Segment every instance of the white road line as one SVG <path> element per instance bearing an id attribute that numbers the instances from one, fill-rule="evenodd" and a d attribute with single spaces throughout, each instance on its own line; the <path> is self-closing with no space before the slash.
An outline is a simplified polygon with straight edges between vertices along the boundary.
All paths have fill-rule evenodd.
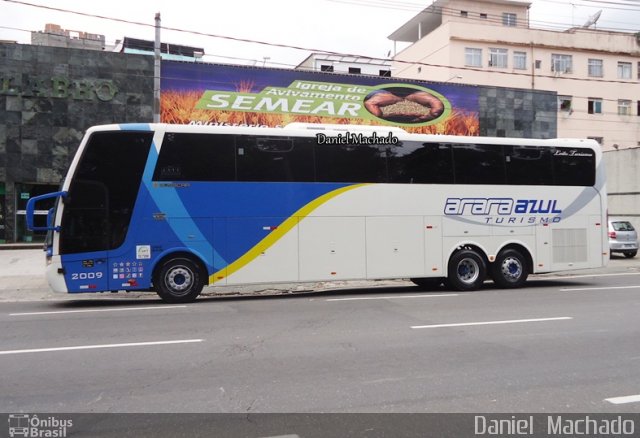
<path id="1" fill-rule="evenodd" d="M 535 322 L 553 321 L 560 320 L 570 320 L 574 317 L 555 317 L 553 318 L 523 319 L 517 320 L 507 320 L 497 321 L 477 322 L 464 323 L 442 324 L 429 325 L 417 326 L 411 326 L 412 329 L 433 328 L 451 327 L 470 326 L 488 325 L 520 323 Z"/>
<path id="2" fill-rule="evenodd" d="M 640 402 L 640 395 L 630 395 L 632 396 L 627 396 L 608 398 L 604 400 L 606 401 L 613 404 L 620 404 L 633 403 Z"/>
<path id="3" fill-rule="evenodd" d="M 459 294 L 440 294 L 438 295 L 420 295 L 398 296 L 371 297 L 342 298 L 328 299 L 325 301 L 347 301 L 368 300 L 377 300 L 400 299 L 423 298 L 448 297 L 457 296 Z"/>
<path id="4" fill-rule="evenodd" d="M 568 275 L 551 275 L 543 274 L 539 276 L 533 274 L 530 278 L 533 280 L 549 280 L 572 279 L 579 278 L 602 277 L 627 276 L 631 276 L 640 275 L 640 271 L 635 273 L 619 273 L 597 274 L 590 274 Z"/>
<path id="5" fill-rule="evenodd" d="M 82 350 L 97 349 L 112 348 L 131 347 L 144 346 L 165 345 L 191 343 L 198 343 L 203 341 L 203 339 L 191 339 L 187 340 L 160 341 L 150 342 L 127 343 L 115 344 L 90 345 L 82 346 L 74 346 L 68 347 L 48 348 L 34 349 L 12 350 L 0 351 L 0 355 L 5 355 L 29 353 L 54 352 L 63 351 Z"/>
<path id="6" fill-rule="evenodd" d="M 62 314 L 82 313 L 99 312 L 127 311 L 140 310 L 157 310 L 179 308 L 186 308 L 186 305 L 175 305 L 171 306 L 159 305 L 158 306 L 148 307 L 127 307 L 119 308 L 97 309 L 76 310 L 58 311 L 36 312 L 16 313 L 12 313 L 8 316 L 24 316 L 39 315 Z"/>
<path id="7" fill-rule="evenodd" d="M 579 288 L 563 288 L 559 290 L 561 291 L 595 291 L 604 290 L 625 289 L 635 289 L 640 288 L 640 285 L 632 285 L 630 286 L 621 286 L 613 287 L 615 286 L 603 287 Z"/>

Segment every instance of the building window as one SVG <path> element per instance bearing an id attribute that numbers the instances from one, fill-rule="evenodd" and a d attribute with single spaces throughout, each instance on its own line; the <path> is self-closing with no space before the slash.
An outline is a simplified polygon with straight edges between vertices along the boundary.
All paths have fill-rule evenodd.
<path id="1" fill-rule="evenodd" d="M 631 100 L 622 99 L 618 99 L 618 115 L 631 115 Z"/>
<path id="2" fill-rule="evenodd" d="M 514 13 L 503 13 L 502 16 L 502 21 L 504 26 L 516 26 L 517 19 L 517 15 Z"/>
<path id="3" fill-rule="evenodd" d="M 391 70 L 379 70 L 379 76 L 386 77 L 390 77 L 391 75 Z"/>
<path id="4" fill-rule="evenodd" d="M 481 19 L 487 19 L 488 17 L 486 13 L 480 13 L 480 15 L 479 15 Z"/>
<path id="5" fill-rule="evenodd" d="M 617 67 L 617 77 L 620 79 L 631 79 L 632 75 L 632 64 L 629 62 L 618 62 Z"/>
<path id="6" fill-rule="evenodd" d="M 640 99 L 637 103 L 637 115 L 640 116 Z"/>
<path id="7" fill-rule="evenodd" d="M 591 114 L 601 114 L 602 112 L 602 99 L 600 98 L 589 98 L 588 101 L 588 113 Z"/>
<path id="8" fill-rule="evenodd" d="M 361 68 L 351 67 L 348 68 L 348 73 L 351 74 L 361 74 Z"/>
<path id="9" fill-rule="evenodd" d="M 321 65 L 321 71 L 324 72 L 333 72 L 334 70 L 334 69 L 333 65 Z"/>
<path id="10" fill-rule="evenodd" d="M 461 10 L 460 12 L 460 16 L 462 17 L 466 17 L 464 18 L 468 17 L 468 11 L 465 11 Z"/>
<path id="11" fill-rule="evenodd" d="M 515 51 L 514 54 L 513 61 L 513 65 L 514 69 L 523 69 L 523 70 L 527 68 L 527 54 L 528 53 L 524 52 Z"/>
<path id="12" fill-rule="evenodd" d="M 639 81 L 640 79 L 640 62 L 638 62 L 637 69 L 637 77 Z"/>
<path id="13" fill-rule="evenodd" d="M 489 57 L 489 66 L 491 67 L 506 68 L 508 64 L 507 58 L 508 56 L 508 49 L 490 48 L 489 51 L 490 52 Z"/>
<path id="14" fill-rule="evenodd" d="M 603 60 L 601 59 L 589 59 L 588 62 L 588 76 L 591 77 L 603 77 Z"/>
<path id="15" fill-rule="evenodd" d="M 535 60 L 535 67 L 536 69 L 540 69 L 541 67 L 542 61 L 540 60 Z"/>
<path id="16" fill-rule="evenodd" d="M 482 67 L 482 49 L 472 48 L 465 48 L 465 65 L 472 67 Z"/>
<path id="17" fill-rule="evenodd" d="M 563 112 L 570 112 L 572 108 L 572 97 L 570 96 L 560 96 L 559 94 L 558 99 L 558 111 Z"/>
<path id="18" fill-rule="evenodd" d="M 563 74 L 572 72 L 572 55 L 552 54 L 551 63 L 551 71 L 554 72 Z"/>

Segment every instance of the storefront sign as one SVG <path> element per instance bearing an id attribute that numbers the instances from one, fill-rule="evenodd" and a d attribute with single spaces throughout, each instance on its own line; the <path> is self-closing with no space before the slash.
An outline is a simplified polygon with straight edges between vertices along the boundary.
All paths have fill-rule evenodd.
<path id="1" fill-rule="evenodd" d="M 61 76 L 46 77 L 38 76 L 29 76 L 27 75 L 22 77 L 21 84 L 16 76 L 0 76 L 0 95 L 28 97 L 36 97 L 70 99 L 87 101 L 96 100 L 104 102 L 111 101 L 118 92 L 118 88 L 113 81 L 101 79 L 93 80 L 72 80 L 67 77 Z"/>

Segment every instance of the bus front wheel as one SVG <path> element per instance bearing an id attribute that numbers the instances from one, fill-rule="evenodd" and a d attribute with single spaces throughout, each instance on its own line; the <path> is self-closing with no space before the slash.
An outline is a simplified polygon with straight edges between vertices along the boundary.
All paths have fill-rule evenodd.
<path id="1" fill-rule="evenodd" d="M 481 287 L 486 277 L 486 265 L 484 259 L 475 251 L 471 249 L 463 249 L 453 254 L 449 260 L 448 271 L 447 284 L 455 290 L 464 291 L 470 291 L 478 289 Z"/>
<path id="2" fill-rule="evenodd" d="M 166 260 L 157 268 L 154 274 L 153 281 L 154 287 L 156 292 L 165 303 L 180 303 L 193 302 L 201 292 L 204 286 L 204 278 L 201 270 L 197 263 L 189 258 L 183 257 L 179 257 Z"/>

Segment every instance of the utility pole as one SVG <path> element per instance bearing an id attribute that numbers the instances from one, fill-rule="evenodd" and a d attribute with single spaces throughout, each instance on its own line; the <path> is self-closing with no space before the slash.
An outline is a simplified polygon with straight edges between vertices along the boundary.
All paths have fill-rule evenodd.
<path id="1" fill-rule="evenodd" d="M 161 16 L 159 12 L 155 16 L 155 30 L 154 53 L 154 82 L 153 89 L 154 87 L 153 123 L 160 123 L 160 89 L 161 67 L 161 36 L 160 32 L 161 26 Z"/>

